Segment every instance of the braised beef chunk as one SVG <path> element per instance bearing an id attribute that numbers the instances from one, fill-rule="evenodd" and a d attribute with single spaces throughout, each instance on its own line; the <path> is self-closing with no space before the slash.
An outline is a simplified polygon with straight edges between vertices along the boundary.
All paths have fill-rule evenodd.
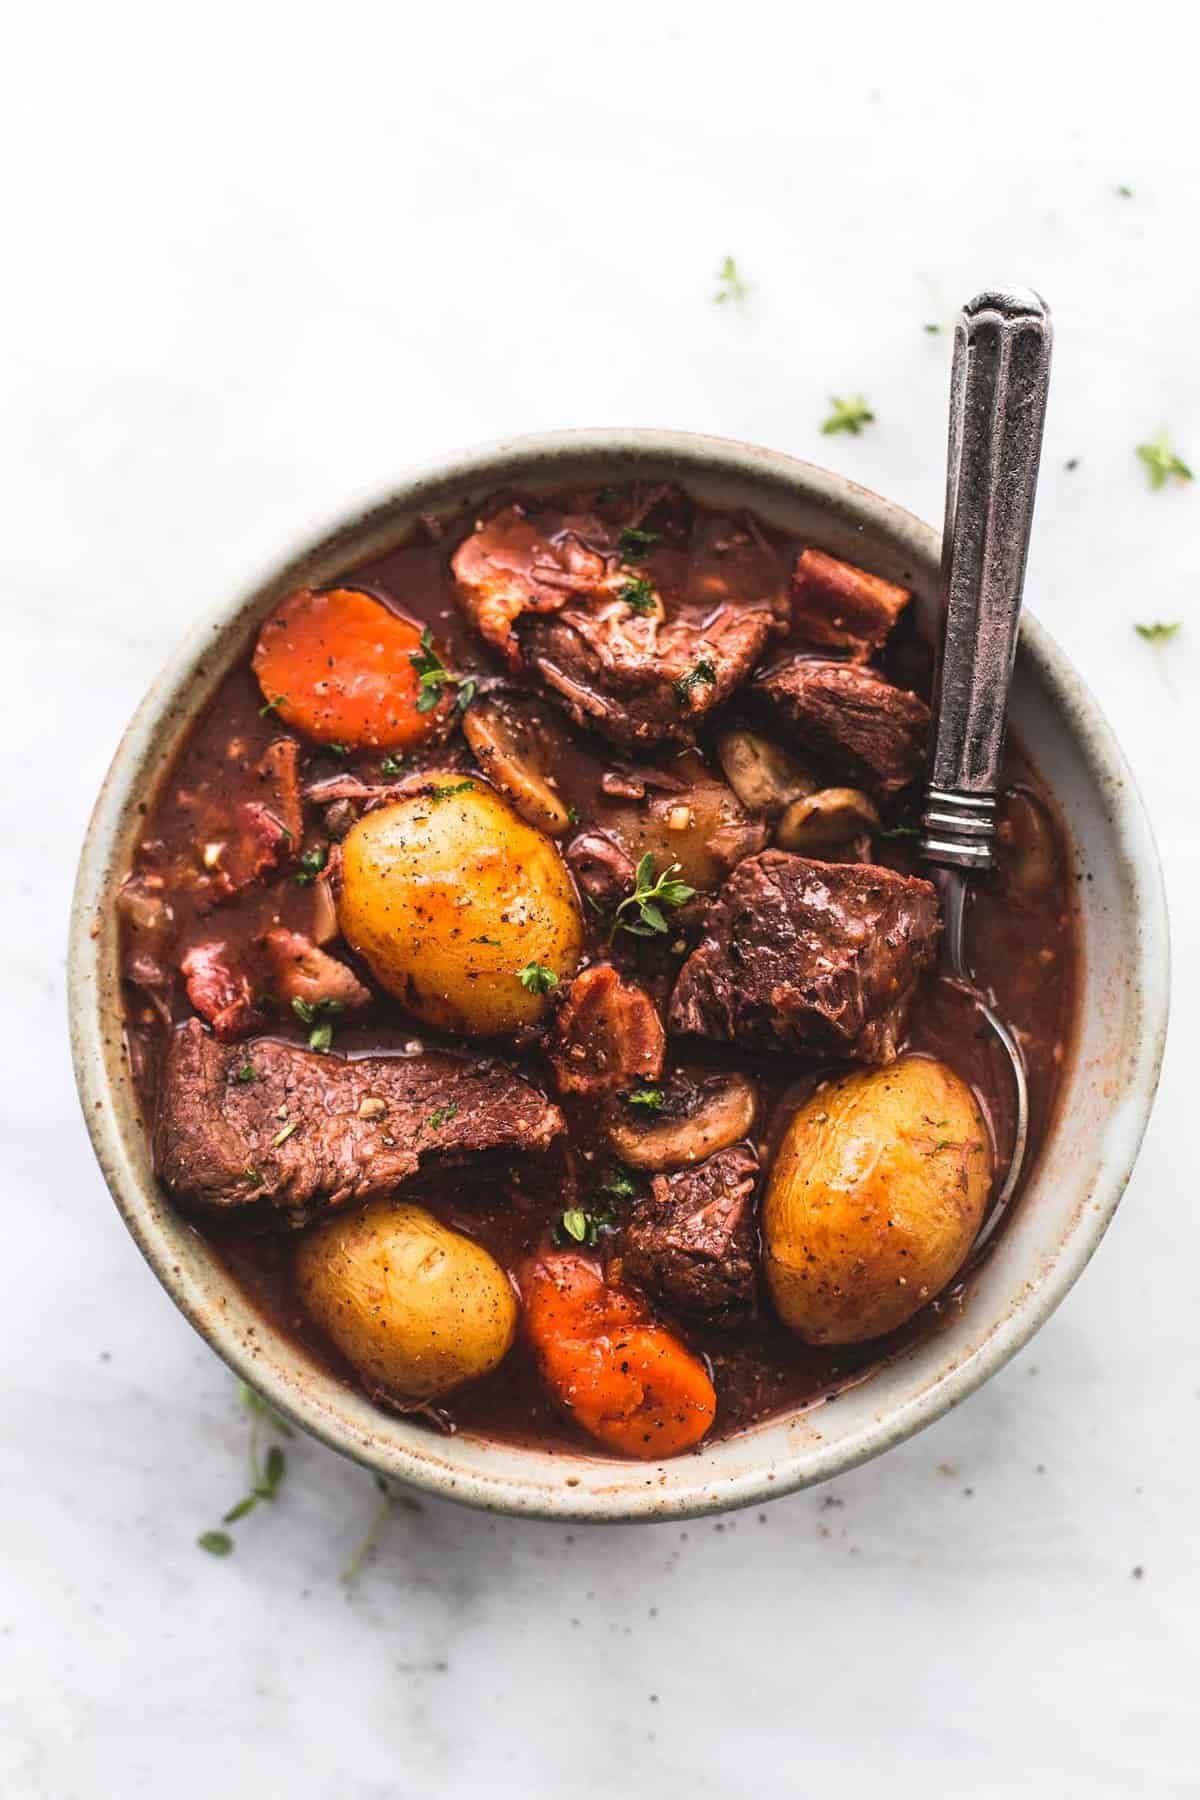
<path id="1" fill-rule="evenodd" d="M 623 1271 L 676 1312 L 724 1328 L 744 1324 L 755 1311 L 757 1250 L 754 1197 L 759 1165 L 753 1149 L 743 1145 L 721 1151 L 696 1166 L 653 1178 L 651 1195 L 635 1203 L 619 1240 Z"/>
<path id="2" fill-rule="evenodd" d="M 193 1019 L 174 1032 L 167 1046 L 158 1095 L 153 1147 L 158 1174 L 178 1198 L 207 1209 L 229 1210 L 251 1205 L 275 1209 L 292 1223 L 301 1223 L 318 1211 L 390 1194 L 430 1163 L 459 1162 L 488 1151 L 512 1154 L 543 1152 L 564 1129 L 560 1112 L 532 1084 L 496 1063 L 474 1063 L 442 1053 L 347 1060 L 264 1039 L 232 1047 L 221 1044 Z"/>
<path id="3" fill-rule="evenodd" d="M 591 611 L 574 606 L 552 616 L 527 614 L 517 622 L 517 638 L 529 667 L 577 725 L 598 732 L 623 749 L 694 742 L 696 725 L 726 701 L 751 673 L 776 625 L 769 608 L 722 608 L 703 627 L 681 620 L 662 625 L 660 602 L 644 615 L 616 598 Z"/>
<path id="4" fill-rule="evenodd" d="M 764 1052 L 781 1051 L 816 1060 L 831 1057 L 875 1064 L 892 1060 L 903 1037 L 910 1002 L 921 974 L 932 963 L 940 925 L 936 891 L 931 883 L 876 866 L 824 863 L 770 849 L 738 865 L 707 915 L 704 937 L 681 968 L 669 1009 L 669 1029 Z"/>
<path id="5" fill-rule="evenodd" d="M 883 645 L 911 597 L 909 591 L 810 546 L 797 558 L 792 579 L 792 629 L 797 640 L 804 645 L 847 652 L 853 661 L 865 661 Z"/>
<path id="6" fill-rule="evenodd" d="M 511 629 L 522 613 L 554 612 L 566 605 L 576 594 L 600 594 L 616 580 L 617 557 L 606 555 L 584 543 L 576 526 L 584 524 L 567 519 L 548 536 L 519 506 L 510 506 L 481 522 L 454 554 L 451 565 L 462 605 L 478 631 L 488 642 L 511 656 L 514 649 Z"/>
<path id="7" fill-rule="evenodd" d="M 561 1093 L 608 1095 L 642 1082 L 657 1079 L 662 1072 L 666 1035 L 652 1000 L 638 986 L 624 981 L 611 963 L 592 965 L 576 977 L 557 1020 L 555 1033 L 548 1052 Z"/>
<path id="8" fill-rule="evenodd" d="M 916 695 L 894 686 L 873 670 L 852 663 L 815 659 L 795 661 L 757 680 L 747 698 L 794 747 L 818 758 L 830 775 L 884 798 L 897 794 L 919 776 L 923 767 L 930 716 L 928 706 Z"/>

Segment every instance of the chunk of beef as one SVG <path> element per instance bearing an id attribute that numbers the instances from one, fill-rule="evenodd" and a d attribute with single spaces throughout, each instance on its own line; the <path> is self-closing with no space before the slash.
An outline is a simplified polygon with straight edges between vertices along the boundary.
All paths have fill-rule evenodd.
<path id="1" fill-rule="evenodd" d="M 181 960 L 180 967 L 184 976 L 187 995 L 192 1006 L 212 1027 L 217 1038 L 223 1042 L 232 1042 L 245 1037 L 262 1027 L 264 1020 L 256 1004 L 251 980 L 224 942 L 216 941 L 192 945 Z"/>
<path id="2" fill-rule="evenodd" d="M 680 970 L 669 1009 L 669 1029 L 764 1052 L 784 1051 L 811 1059 L 837 1058 L 873 1064 L 891 1061 L 903 1036 L 910 1003 L 919 978 L 933 960 L 940 923 L 934 885 L 878 866 L 825 863 L 770 849 L 738 865 L 707 914 L 703 937 Z"/>
<path id="3" fill-rule="evenodd" d="M 758 1244 L 753 1200 L 760 1164 L 752 1148 L 740 1145 L 721 1151 L 695 1166 L 654 1177 L 650 1196 L 635 1202 L 619 1239 L 622 1271 L 673 1310 L 707 1324 L 726 1327 L 742 1325 L 755 1312 Z"/>
<path id="4" fill-rule="evenodd" d="M 599 1096 L 633 1087 L 639 1081 L 655 1079 L 661 1074 L 665 1050 L 665 1031 L 652 1001 L 640 988 L 623 980 L 611 964 L 597 964 L 577 975 L 556 1022 L 556 1036 L 548 1052 L 561 1092 Z"/>
<path id="5" fill-rule="evenodd" d="M 474 532 L 461 544 L 450 562 L 462 605 L 476 628 L 488 642 L 515 659 L 513 624 L 522 614 L 558 611 L 576 595 L 602 592 L 617 581 L 617 560 L 586 545 L 569 519 L 548 536 L 515 504 L 478 523 Z"/>
<path id="6" fill-rule="evenodd" d="M 263 1039 L 234 1049 L 221 1044 L 193 1019 L 173 1034 L 164 1057 L 153 1140 L 156 1167 L 164 1183 L 182 1200 L 208 1209 L 271 1208 L 298 1224 L 318 1211 L 392 1194 L 429 1162 L 460 1162 L 485 1152 L 532 1153 L 544 1152 L 564 1128 L 559 1110 L 528 1082 L 497 1063 L 472 1062 L 441 1053 L 346 1060 Z"/>
<path id="7" fill-rule="evenodd" d="M 930 716 L 928 706 L 916 695 L 894 686 L 876 672 L 859 664 L 814 659 L 796 661 L 767 674 L 754 683 L 747 699 L 777 728 L 782 727 L 789 744 L 818 758 L 838 780 L 884 798 L 897 794 L 919 776 L 923 767 Z"/>
<path id="8" fill-rule="evenodd" d="M 722 607 L 703 626 L 680 619 L 664 625 L 657 612 L 642 615 L 617 599 L 590 611 L 574 606 L 551 616 L 528 614 L 517 623 L 517 639 L 531 668 L 577 726 L 598 731 L 623 750 L 694 741 L 697 725 L 723 704 L 751 673 L 776 625 L 769 608 Z"/>
<path id="9" fill-rule="evenodd" d="M 266 933 L 263 945 L 275 995 L 288 1007 L 297 999 L 309 1007 L 343 1011 L 359 1009 L 371 1003 L 371 993 L 346 964 L 321 949 L 306 935 L 277 926 Z"/>
<path id="10" fill-rule="evenodd" d="M 846 651 L 854 662 L 864 662 L 883 645 L 911 597 L 909 591 L 848 563 L 836 559 L 815 548 L 807 548 L 798 557 L 792 576 L 792 629 L 797 639 L 808 646 Z"/>

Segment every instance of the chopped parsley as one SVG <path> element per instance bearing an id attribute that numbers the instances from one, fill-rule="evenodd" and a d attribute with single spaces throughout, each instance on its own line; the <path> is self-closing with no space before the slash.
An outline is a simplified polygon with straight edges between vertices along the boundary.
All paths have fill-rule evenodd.
<path id="1" fill-rule="evenodd" d="M 919 838 L 921 834 L 921 828 L 918 824 L 902 821 L 889 826 L 880 826 L 877 830 L 877 835 L 885 839 L 908 839 Z"/>
<path id="2" fill-rule="evenodd" d="M 196 1541 L 200 1547 L 212 1555 L 221 1557 L 228 1556 L 234 1548 L 233 1540 L 227 1532 L 216 1530 L 205 1531 Z"/>
<path id="3" fill-rule="evenodd" d="M 646 615 L 653 613 L 657 606 L 657 597 L 653 585 L 648 579 L 639 576 L 627 581 L 618 591 L 618 598 L 637 614 Z"/>
<path id="4" fill-rule="evenodd" d="M 390 754 L 384 757 L 380 765 L 380 773 L 387 778 L 398 777 L 405 772 L 409 759 L 403 755 Z"/>
<path id="5" fill-rule="evenodd" d="M 252 1062 L 247 1062 L 236 1070 L 234 1078 L 236 1082 L 243 1085 L 253 1083 L 257 1078 L 257 1072 Z"/>
<path id="6" fill-rule="evenodd" d="M 277 695 L 267 700 L 259 710 L 259 717 L 265 717 L 274 713 L 283 705 L 287 703 L 288 696 L 284 695 Z"/>
<path id="7" fill-rule="evenodd" d="M 678 862 L 672 863 L 660 874 L 656 875 L 653 853 L 647 851 L 637 866 L 633 891 L 618 905 L 614 918 L 612 936 L 620 928 L 635 936 L 650 937 L 667 933 L 670 927 L 663 908 L 677 908 L 693 897 L 696 889 L 674 878 L 681 866 Z"/>
<path id="8" fill-rule="evenodd" d="M 1168 435 L 1164 432 L 1150 442 L 1136 447 L 1136 454 L 1146 467 L 1151 489 L 1156 491 L 1162 488 L 1172 476 L 1187 483 L 1194 479 L 1193 471 L 1181 457 L 1171 448 Z"/>
<path id="9" fill-rule="evenodd" d="M 457 1116 L 459 1109 L 457 1103 L 451 1103 L 445 1106 L 439 1107 L 430 1115 L 428 1122 L 432 1130 L 439 1130 Z"/>
<path id="10" fill-rule="evenodd" d="M 674 680 L 673 689 L 677 699 L 682 706 L 687 706 L 693 689 L 699 684 L 715 685 L 717 678 L 717 671 L 712 659 L 706 656 L 699 659 L 693 669 L 687 674 Z"/>
<path id="11" fill-rule="evenodd" d="M 328 846 L 321 845 L 302 852 L 297 859 L 298 868 L 292 878 L 295 883 L 302 886 L 310 885 L 326 866 L 328 859 Z"/>
<path id="12" fill-rule="evenodd" d="M 465 710 L 474 698 L 479 684 L 474 677 L 459 677 L 447 669 L 433 646 L 432 628 L 426 627 L 421 634 L 419 651 L 410 653 L 409 660 L 418 677 L 417 713 L 427 713 L 438 705 L 444 690 L 452 687 L 458 689 L 456 703 L 460 710 Z"/>
<path id="13" fill-rule="evenodd" d="M 743 302 L 749 292 L 748 285 L 741 276 L 733 256 L 725 255 L 718 272 L 718 290 L 714 297 L 715 303 L 722 304 L 732 301 Z"/>
<path id="14" fill-rule="evenodd" d="M 1143 640 L 1153 643 L 1164 643 L 1173 638 L 1181 629 L 1181 623 L 1177 621 L 1168 623 L 1160 622 L 1135 624 L 1134 629 Z"/>
<path id="15" fill-rule="evenodd" d="M 636 526 L 630 526 L 623 529 L 620 535 L 618 546 L 620 555 L 625 562 L 634 562 L 643 560 L 660 540 L 660 533 Z"/>
<path id="16" fill-rule="evenodd" d="M 517 979 L 528 992 L 534 995 L 543 995 L 558 984 L 559 977 L 553 970 L 533 960 L 517 972 Z"/>
<path id="17" fill-rule="evenodd" d="M 942 333 L 943 327 L 940 323 L 934 322 L 928 322 L 923 325 L 922 330 L 929 335 L 938 335 Z"/>
<path id="18" fill-rule="evenodd" d="M 862 395 L 849 398 L 831 397 L 832 411 L 821 426 L 822 434 L 827 435 L 843 432 L 858 436 L 865 425 L 874 422 L 875 417 Z"/>
<path id="19" fill-rule="evenodd" d="M 662 1090 L 657 1088 L 644 1088 L 627 1094 L 625 1098 L 628 1105 L 644 1108 L 649 1111 L 658 1112 L 662 1110 L 665 1102 Z"/>
<path id="20" fill-rule="evenodd" d="M 334 741 L 328 743 L 324 746 L 325 750 L 330 754 L 342 759 L 350 753 L 350 747 L 342 742 Z"/>
<path id="21" fill-rule="evenodd" d="M 566 810 L 568 822 L 573 825 L 578 823 L 580 815 L 577 806 L 573 803 L 569 803 Z"/>

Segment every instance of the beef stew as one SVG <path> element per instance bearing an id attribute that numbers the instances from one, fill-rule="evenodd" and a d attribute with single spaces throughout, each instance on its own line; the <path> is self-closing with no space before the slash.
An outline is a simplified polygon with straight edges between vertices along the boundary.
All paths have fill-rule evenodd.
<path id="1" fill-rule="evenodd" d="M 546 498 L 512 495 L 424 525 L 389 554 L 280 604 L 208 707 L 155 799 L 120 898 L 129 1041 L 162 1183 L 266 1312 L 382 1405 L 506 1440 L 660 1457 L 835 1393 L 967 1302 L 970 1248 L 1012 1131 L 1006 1071 L 967 995 L 937 971 L 938 899 L 912 854 L 930 663 L 899 588 L 747 517 L 716 514 L 673 487 L 632 484 Z M 1076 930 L 1067 850 L 1053 805 L 1018 744 L 1009 744 L 998 869 L 978 886 L 969 926 L 973 965 L 1021 1034 L 1030 1066 L 1033 1152 L 1049 1127 L 1071 1034 Z M 889 1178 L 871 1188 L 861 1164 L 868 1151 Z"/>

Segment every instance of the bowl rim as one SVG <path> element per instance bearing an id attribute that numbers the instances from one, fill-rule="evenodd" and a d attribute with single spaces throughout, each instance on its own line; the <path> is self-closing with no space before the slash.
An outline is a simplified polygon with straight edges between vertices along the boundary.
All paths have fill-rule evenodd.
<path id="1" fill-rule="evenodd" d="M 414 1487 L 488 1511 L 577 1522 L 680 1519 L 764 1502 L 846 1472 L 933 1423 L 998 1371 L 1034 1335 L 1077 1281 L 1112 1219 L 1132 1169 L 1153 1103 L 1164 1050 L 1169 1006 L 1169 934 L 1162 872 L 1146 809 L 1115 735 L 1081 678 L 1042 626 L 1025 611 L 1020 646 L 1069 715 L 1068 734 L 1086 743 L 1088 759 L 1105 778 L 1112 828 L 1122 844 L 1140 929 L 1129 948 L 1128 979 L 1139 1002 L 1140 1028 L 1106 1129 L 1111 1154 L 1064 1232 L 1055 1258 L 1032 1276 L 982 1338 L 907 1400 L 871 1419 L 853 1436 L 806 1446 L 716 1482 L 708 1476 L 663 1493 L 652 1481 L 587 1489 L 561 1481 L 555 1488 L 454 1466 L 452 1457 L 418 1455 L 397 1443 L 382 1445 L 290 1381 L 261 1352 L 253 1353 L 203 1303 L 198 1283 L 178 1267 L 156 1219 L 157 1183 L 143 1183 L 124 1151 L 106 1056 L 97 914 L 110 895 L 108 877 L 123 818 L 144 784 L 141 760 L 222 631 L 229 627 L 295 564 L 400 507 L 418 512 L 421 491 L 486 483 L 489 469 L 504 464 L 671 459 L 700 474 L 722 473 L 792 494 L 910 545 L 936 563 L 940 535 L 905 509 L 842 475 L 778 451 L 704 433 L 614 427 L 541 431 L 488 442 L 416 464 L 359 504 L 342 507 L 328 526 L 305 536 L 254 580 L 201 616 L 157 674 L 122 734 L 96 801 L 82 845 L 73 897 L 68 952 L 68 1010 L 76 1085 L 92 1145 L 115 1203 L 137 1245 L 175 1304 L 226 1363 L 283 1414 L 336 1451 Z M 653 1470 L 656 1464 L 619 1465 L 633 1472 Z"/>

